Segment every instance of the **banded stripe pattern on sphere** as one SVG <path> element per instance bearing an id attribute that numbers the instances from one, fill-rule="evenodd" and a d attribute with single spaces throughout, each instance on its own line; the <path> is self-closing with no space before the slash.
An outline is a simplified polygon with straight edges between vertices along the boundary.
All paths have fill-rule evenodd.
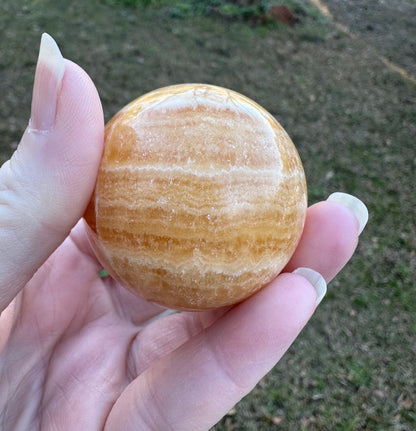
<path id="1" fill-rule="evenodd" d="M 249 296 L 276 277 L 292 255 L 302 232 L 306 209 L 306 186 L 304 172 L 298 153 L 286 132 L 270 114 L 251 100 L 230 90 L 201 84 L 183 84 L 154 91 L 132 102 L 119 112 L 106 126 L 105 149 L 94 194 L 85 215 L 93 248 L 109 273 L 129 289 L 148 300 L 176 309 L 211 309 L 235 303 Z"/>

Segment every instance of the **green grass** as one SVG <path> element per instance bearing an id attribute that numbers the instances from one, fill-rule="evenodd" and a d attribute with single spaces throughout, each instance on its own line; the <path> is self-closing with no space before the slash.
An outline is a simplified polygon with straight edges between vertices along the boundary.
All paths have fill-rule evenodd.
<path id="1" fill-rule="evenodd" d="M 64 55 L 84 67 L 97 85 L 107 119 L 133 98 L 158 87 L 181 82 L 205 82 L 229 87 L 254 99 L 277 117 L 294 140 L 305 166 L 311 203 L 324 199 L 333 191 L 344 191 L 355 194 L 367 203 L 370 213 L 370 219 L 354 258 L 329 287 L 328 295 L 311 321 L 278 366 L 228 415 L 215 427 L 215 431 L 304 430 L 391 430 L 410 431 L 416 429 L 416 306 L 415 281 L 416 220 L 414 190 L 416 118 L 416 86 L 380 63 L 376 53 L 389 56 L 410 71 L 416 65 L 402 39 L 404 32 L 396 13 L 391 21 L 381 12 L 392 13 L 390 6 L 379 3 L 371 22 L 376 29 L 389 25 L 388 35 L 378 32 L 377 45 L 373 35 L 369 38 L 360 20 L 364 11 L 337 0 L 329 0 L 338 21 L 344 20 L 361 36 L 352 40 L 306 2 L 298 2 L 308 12 L 295 27 L 253 25 L 242 20 L 230 20 L 218 15 L 194 14 L 172 17 L 172 3 L 131 6 L 115 5 L 102 1 L 2 0 L 0 7 L 0 161 L 6 160 L 14 149 L 28 121 L 34 70 L 41 31 L 47 31 L 56 38 Z M 411 1 L 399 0 L 394 3 L 406 23 L 411 15 Z"/>

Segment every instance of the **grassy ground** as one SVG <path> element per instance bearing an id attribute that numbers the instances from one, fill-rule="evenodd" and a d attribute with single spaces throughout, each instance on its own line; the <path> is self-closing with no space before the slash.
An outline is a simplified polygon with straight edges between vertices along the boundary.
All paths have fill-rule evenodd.
<path id="1" fill-rule="evenodd" d="M 144 92 L 161 86 L 182 82 L 206 82 L 229 87 L 253 98 L 276 116 L 292 137 L 304 162 L 311 204 L 334 191 L 354 193 L 367 203 L 371 220 L 363 234 L 358 251 L 349 265 L 331 285 L 327 297 L 310 323 L 282 361 L 214 430 L 218 431 L 241 430 L 393 430 L 408 431 L 416 429 L 416 360 L 415 229 L 416 217 L 414 192 L 416 117 L 416 86 L 380 62 L 379 53 L 412 73 L 416 70 L 414 26 L 408 25 L 416 7 L 412 0 L 395 0 L 395 11 L 388 2 L 374 1 L 345 2 L 338 0 L 324 1 L 337 21 L 349 27 L 359 37 L 353 38 L 311 8 L 307 1 L 301 2 L 306 12 L 298 26 L 252 27 L 243 22 L 231 22 L 223 19 L 189 14 L 182 18 L 173 17 L 172 6 L 137 8 L 112 5 L 98 0 L 16 0 L 1 0 L 0 12 L 0 161 L 4 161 L 16 146 L 28 119 L 34 70 L 41 31 L 47 31 L 56 38 L 65 56 L 81 64 L 93 78 L 100 93 L 107 119 L 126 103 Z"/>

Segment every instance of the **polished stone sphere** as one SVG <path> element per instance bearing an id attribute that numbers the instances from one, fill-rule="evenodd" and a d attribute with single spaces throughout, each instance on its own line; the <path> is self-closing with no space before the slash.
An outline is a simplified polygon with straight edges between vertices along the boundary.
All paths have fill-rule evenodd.
<path id="1" fill-rule="evenodd" d="M 110 120 L 105 129 L 105 146 L 94 193 L 85 214 L 89 238 L 98 258 L 110 275 L 131 291 L 148 300 L 170 308 L 185 310 L 212 309 L 236 303 L 250 296 L 275 278 L 284 268 L 297 246 L 303 229 L 307 204 L 307 192 L 303 166 L 290 137 L 272 115 L 247 97 L 230 90 L 210 85 L 184 84 L 155 90 L 131 102 Z"/>

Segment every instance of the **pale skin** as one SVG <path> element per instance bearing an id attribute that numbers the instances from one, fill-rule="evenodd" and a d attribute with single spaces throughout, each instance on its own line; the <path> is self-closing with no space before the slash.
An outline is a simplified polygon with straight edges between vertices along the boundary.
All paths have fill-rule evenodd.
<path id="1" fill-rule="evenodd" d="M 101 278 L 97 275 L 102 268 L 90 248 L 81 218 L 93 189 L 103 143 L 103 118 L 101 104 L 94 86 L 84 71 L 71 62 L 65 60 L 65 73 L 58 94 L 54 124 L 45 131 L 31 126 L 25 131 L 17 153 L 0 171 L 0 329 L 0 430 L 66 431 L 78 429 L 93 431 L 208 430 L 217 422 L 273 368 L 295 339 L 315 311 L 317 293 L 304 277 L 290 273 L 297 267 L 308 267 L 320 272 L 328 282 L 343 268 L 354 252 L 358 239 L 358 223 L 353 213 L 343 205 L 326 201 L 309 207 L 304 233 L 295 253 L 284 272 L 265 288 L 244 302 L 231 308 L 195 313 L 184 312 L 149 321 L 164 310 L 135 296 L 108 277 Z M 32 119 L 39 115 L 32 106 Z"/>

